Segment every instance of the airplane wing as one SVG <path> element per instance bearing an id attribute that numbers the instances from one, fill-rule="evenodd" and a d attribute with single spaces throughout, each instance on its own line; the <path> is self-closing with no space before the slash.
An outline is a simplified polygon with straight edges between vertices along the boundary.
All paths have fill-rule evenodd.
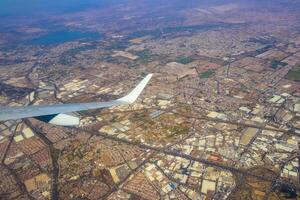
<path id="1" fill-rule="evenodd" d="M 138 97 L 141 93 L 151 78 L 153 74 L 148 74 L 129 94 L 119 99 L 106 102 L 102 102 L 80 103 L 65 104 L 47 105 L 38 105 L 19 107 L 0 107 L 0 121 L 14 120 L 33 117 L 41 120 L 48 119 L 47 122 L 48 122 L 52 119 L 58 115 L 62 114 L 58 120 L 62 120 L 66 117 L 65 113 L 69 113 L 88 110 L 95 109 L 103 108 L 121 105 L 130 104 L 134 102 Z M 44 119 L 42 116 L 46 116 Z"/>

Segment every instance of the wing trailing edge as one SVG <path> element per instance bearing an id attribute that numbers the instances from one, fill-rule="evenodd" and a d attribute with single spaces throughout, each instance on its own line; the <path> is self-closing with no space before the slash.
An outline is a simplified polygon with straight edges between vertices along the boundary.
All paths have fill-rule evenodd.
<path id="1" fill-rule="evenodd" d="M 0 121 L 13 120 L 35 117 L 36 118 L 43 116 L 46 116 L 63 114 L 81 111 L 88 110 L 103 108 L 121 105 L 130 104 L 136 101 L 139 96 L 151 78 L 153 74 L 148 74 L 129 94 L 119 99 L 106 102 L 101 102 L 79 103 L 67 104 L 45 105 L 35 105 L 31 106 L 13 107 L 0 107 Z M 61 115 L 59 119 L 63 119 L 66 116 Z"/>

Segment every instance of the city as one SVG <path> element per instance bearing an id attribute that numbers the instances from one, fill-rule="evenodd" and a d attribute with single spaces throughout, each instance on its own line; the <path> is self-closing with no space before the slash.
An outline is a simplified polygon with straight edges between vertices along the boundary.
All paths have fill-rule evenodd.
<path id="1" fill-rule="evenodd" d="M 300 193 L 300 55 L 299 8 L 284 8 L 280 14 L 273 7 L 266 13 L 259 9 L 255 11 L 233 4 L 206 8 L 184 8 L 179 13 L 186 18 L 181 26 L 167 19 L 172 13 L 165 12 L 167 28 L 156 29 L 155 20 L 151 21 L 147 14 L 137 22 L 142 23 L 149 20 L 148 29 L 131 33 L 123 27 L 122 20 L 130 21 L 130 16 L 125 15 L 120 22 L 112 18 L 110 23 L 103 24 L 95 22 L 98 17 L 110 15 L 110 7 L 92 18 L 88 12 L 77 13 L 74 17 L 61 16 L 68 28 L 81 27 L 85 21 L 87 29 L 106 30 L 105 37 L 99 39 L 77 40 L 48 45 L 20 44 L 15 48 L 10 48 L 0 41 L 3 48 L 0 52 L 0 106 L 40 105 L 44 104 L 107 101 L 123 96 L 129 91 L 148 73 L 153 73 L 153 78 L 135 104 L 78 112 L 81 119 L 79 127 L 62 127 L 44 123 L 35 119 L 0 121 L 0 199 L 204 199 L 300 199 Z M 133 15 L 138 15 L 140 11 L 136 8 L 131 8 L 128 2 L 128 10 L 134 9 Z M 134 30 L 136 23 L 126 24 Z M 160 12 L 157 6 L 152 13 Z M 77 23 L 77 15 L 81 17 Z"/>

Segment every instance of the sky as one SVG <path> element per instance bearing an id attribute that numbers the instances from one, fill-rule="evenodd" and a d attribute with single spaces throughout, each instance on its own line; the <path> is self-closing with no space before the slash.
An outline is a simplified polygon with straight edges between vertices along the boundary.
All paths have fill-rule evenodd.
<path id="1" fill-rule="evenodd" d="M 0 16 L 11 16 L 26 15 L 24 16 L 32 15 L 36 13 L 47 12 L 53 12 L 58 13 L 73 12 L 80 11 L 88 8 L 95 7 L 102 7 L 107 6 L 121 1 L 123 0 L 0 0 Z"/>
<path id="2" fill-rule="evenodd" d="M 186 4 L 191 4 L 195 3 L 203 7 L 223 4 L 230 3 L 239 3 L 243 2 L 249 4 L 259 4 L 264 5 L 269 4 L 269 5 L 280 2 L 284 3 L 287 2 L 291 3 L 296 0 L 238 0 L 240 1 L 234 0 L 0 0 L 0 16 L 30 16 L 35 14 L 51 12 L 54 13 L 58 13 L 75 12 L 90 8 L 103 7 L 115 4 L 122 2 L 130 2 L 134 3 L 137 1 L 144 2 L 148 5 L 155 4 L 174 3 L 183 5 Z"/>

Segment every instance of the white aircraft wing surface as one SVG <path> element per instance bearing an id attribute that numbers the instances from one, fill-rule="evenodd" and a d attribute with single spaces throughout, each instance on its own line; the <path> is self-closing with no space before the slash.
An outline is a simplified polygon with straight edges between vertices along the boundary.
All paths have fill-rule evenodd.
<path id="1" fill-rule="evenodd" d="M 129 94 L 119 99 L 106 102 L 102 102 L 80 103 L 65 104 L 47 105 L 36 105 L 20 107 L 0 107 L 0 121 L 12 120 L 35 117 L 55 115 L 74 112 L 95 109 L 103 108 L 133 103 L 138 97 L 141 93 L 151 78 L 153 74 L 148 74 Z"/>

